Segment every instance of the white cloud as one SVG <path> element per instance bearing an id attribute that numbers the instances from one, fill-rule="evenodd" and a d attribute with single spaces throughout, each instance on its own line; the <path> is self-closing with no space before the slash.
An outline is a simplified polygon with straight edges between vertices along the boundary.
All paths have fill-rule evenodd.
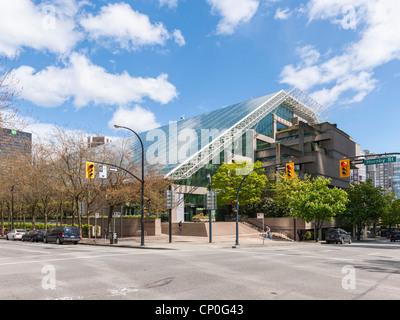
<path id="1" fill-rule="evenodd" d="M 238 25 L 249 22 L 257 12 L 260 2 L 259 0 L 206 0 L 208 4 L 212 6 L 212 12 L 215 14 L 221 15 L 222 19 L 219 23 L 217 27 L 217 34 L 225 35 L 229 35 L 233 34 Z"/>
<path id="2" fill-rule="evenodd" d="M 177 44 L 180 46 L 182 46 L 186 45 L 186 42 L 180 30 L 174 30 L 173 34 L 172 35 L 172 36 Z"/>
<path id="3" fill-rule="evenodd" d="M 178 4 L 178 0 L 159 0 L 160 5 L 161 7 L 164 6 L 168 6 L 170 8 L 176 8 Z"/>
<path id="4" fill-rule="evenodd" d="M 286 8 L 284 9 L 278 8 L 276 11 L 274 18 L 278 20 L 288 20 L 291 15 L 290 8 Z"/>
<path id="5" fill-rule="evenodd" d="M 49 5 L 42 4 L 37 6 L 30 0 L 0 0 L 0 53 L 10 57 L 20 52 L 21 48 L 27 47 L 39 50 L 47 50 L 51 52 L 59 54 L 68 53 L 76 44 L 80 40 L 82 36 L 76 29 L 76 25 L 73 19 L 78 10 L 78 6 L 73 0 L 63 1 L 54 1 Z"/>
<path id="6" fill-rule="evenodd" d="M 160 124 L 156 122 L 155 116 L 152 112 L 141 107 L 137 105 L 133 108 L 121 107 L 114 113 L 113 118 L 109 122 L 109 127 L 113 129 L 115 124 L 128 127 L 139 133 L 142 132 L 160 127 Z"/>
<path id="7" fill-rule="evenodd" d="M 91 39 L 102 42 L 105 44 L 110 43 L 114 44 L 117 43 L 122 49 L 129 50 L 134 50 L 146 46 L 159 45 L 163 46 L 172 37 L 163 24 L 159 22 L 153 24 L 148 16 L 132 9 L 130 5 L 125 3 L 118 3 L 114 4 L 110 4 L 101 8 L 100 12 L 96 17 L 91 14 L 79 21 Z"/>
<path id="8" fill-rule="evenodd" d="M 169 82 L 167 74 L 161 74 L 156 78 L 131 77 L 126 71 L 121 74 L 113 74 L 109 73 L 102 67 L 92 64 L 90 60 L 84 56 L 77 53 L 73 53 L 63 67 L 50 66 L 40 71 L 28 66 L 22 66 L 14 71 L 15 75 L 19 80 L 19 84 L 23 87 L 22 94 L 23 98 L 43 107 L 55 107 L 60 105 L 73 98 L 74 105 L 77 107 L 82 107 L 91 103 L 100 104 L 122 105 L 134 102 L 141 102 L 145 96 L 164 105 L 177 97 L 177 92 L 175 87 Z"/>
<path id="9" fill-rule="evenodd" d="M 301 60 L 296 66 L 292 65 L 285 66 L 281 73 L 281 83 L 287 83 L 298 87 L 304 90 L 311 90 L 316 87 L 313 97 L 325 102 L 328 107 L 339 100 L 343 103 L 361 102 L 366 95 L 375 89 L 378 81 L 373 79 L 374 69 L 391 61 L 400 58 L 400 19 L 400 2 L 396 0 L 373 0 L 369 1 L 355 0 L 333 0 L 321 1 L 313 0 L 308 3 L 307 8 L 310 22 L 317 19 L 327 19 L 343 28 L 349 24 L 349 17 L 356 19 L 352 25 L 359 29 L 359 40 L 349 44 L 344 48 L 343 53 L 321 61 L 321 55 L 311 45 L 297 50 Z M 342 100 L 341 95 L 346 93 L 353 96 Z"/>

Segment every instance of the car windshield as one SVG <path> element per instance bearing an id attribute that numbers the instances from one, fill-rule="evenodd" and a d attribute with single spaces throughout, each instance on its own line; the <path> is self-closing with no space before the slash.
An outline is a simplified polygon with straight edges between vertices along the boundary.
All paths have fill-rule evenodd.
<path id="1" fill-rule="evenodd" d="M 71 227 L 69 228 L 65 228 L 65 234 L 68 235 L 79 234 L 79 229 L 75 227 Z"/>
<path id="2" fill-rule="evenodd" d="M 17 229 L 16 232 L 26 232 L 26 230 L 21 229 Z"/>

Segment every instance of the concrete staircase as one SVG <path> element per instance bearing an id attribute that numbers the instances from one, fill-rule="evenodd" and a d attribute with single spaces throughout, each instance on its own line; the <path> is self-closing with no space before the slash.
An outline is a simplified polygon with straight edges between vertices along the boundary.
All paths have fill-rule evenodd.
<path id="1" fill-rule="evenodd" d="M 178 223 L 172 223 L 172 234 L 175 235 L 188 236 L 209 237 L 209 222 L 184 222 L 182 228 L 182 232 L 180 235 L 179 230 Z M 231 236 L 236 235 L 236 222 L 212 222 L 212 236 Z M 239 222 L 239 235 L 253 236 L 256 237 L 260 235 L 260 232 L 259 232 L 250 226 Z M 169 223 L 162 223 L 162 233 L 167 234 L 169 233 Z"/>

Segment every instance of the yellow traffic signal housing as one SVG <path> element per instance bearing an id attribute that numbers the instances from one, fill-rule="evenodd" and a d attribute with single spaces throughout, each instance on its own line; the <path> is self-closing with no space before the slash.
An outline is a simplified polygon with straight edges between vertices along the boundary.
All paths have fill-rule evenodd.
<path id="1" fill-rule="evenodd" d="M 287 163 L 286 166 L 286 178 L 289 179 L 293 179 L 295 176 L 294 167 L 294 163 Z"/>
<path id="2" fill-rule="evenodd" d="M 86 162 L 86 178 L 93 179 L 94 179 L 95 175 L 94 170 L 94 163 L 92 162 Z"/>
<path id="3" fill-rule="evenodd" d="M 350 177 L 350 160 L 348 159 L 342 159 L 344 160 L 340 160 L 340 177 L 343 178 Z"/>

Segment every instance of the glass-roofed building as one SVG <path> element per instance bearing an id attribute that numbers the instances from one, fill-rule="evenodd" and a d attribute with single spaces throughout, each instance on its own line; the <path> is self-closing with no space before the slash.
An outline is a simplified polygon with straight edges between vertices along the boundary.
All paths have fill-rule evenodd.
<path id="1" fill-rule="evenodd" d="M 159 168 L 166 178 L 172 181 L 177 198 L 178 208 L 173 211 L 173 222 L 190 221 L 192 216 L 203 211 L 204 196 L 208 182 L 207 174 L 213 175 L 222 163 L 230 163 L 234 161 L 253 161 L 260 160 L 266 165 L 290 162 L 295 162 L 297 170 L 315 175 L 331 176 L 333 185 L 345 188 L 349 183 L 340 179 L 335 161 L 344 157 L 355 155 L 357 146 L 350 137 L 332 125 L 324 121 L 326 116 L 326 109 L 300 90 L 293 89 L 289 91 L 281 91 L 229 106 L 188 119 L 171 122 L 167 125 L 139 134 L 144 145 L 146 162 Z M 120 140 L 130 143 L 131 148 L 140 151 L 141 147 L 137 138 L 134 136 Z M 140 163 L 141 152 L 135 152 L 138 162 Z"/>

